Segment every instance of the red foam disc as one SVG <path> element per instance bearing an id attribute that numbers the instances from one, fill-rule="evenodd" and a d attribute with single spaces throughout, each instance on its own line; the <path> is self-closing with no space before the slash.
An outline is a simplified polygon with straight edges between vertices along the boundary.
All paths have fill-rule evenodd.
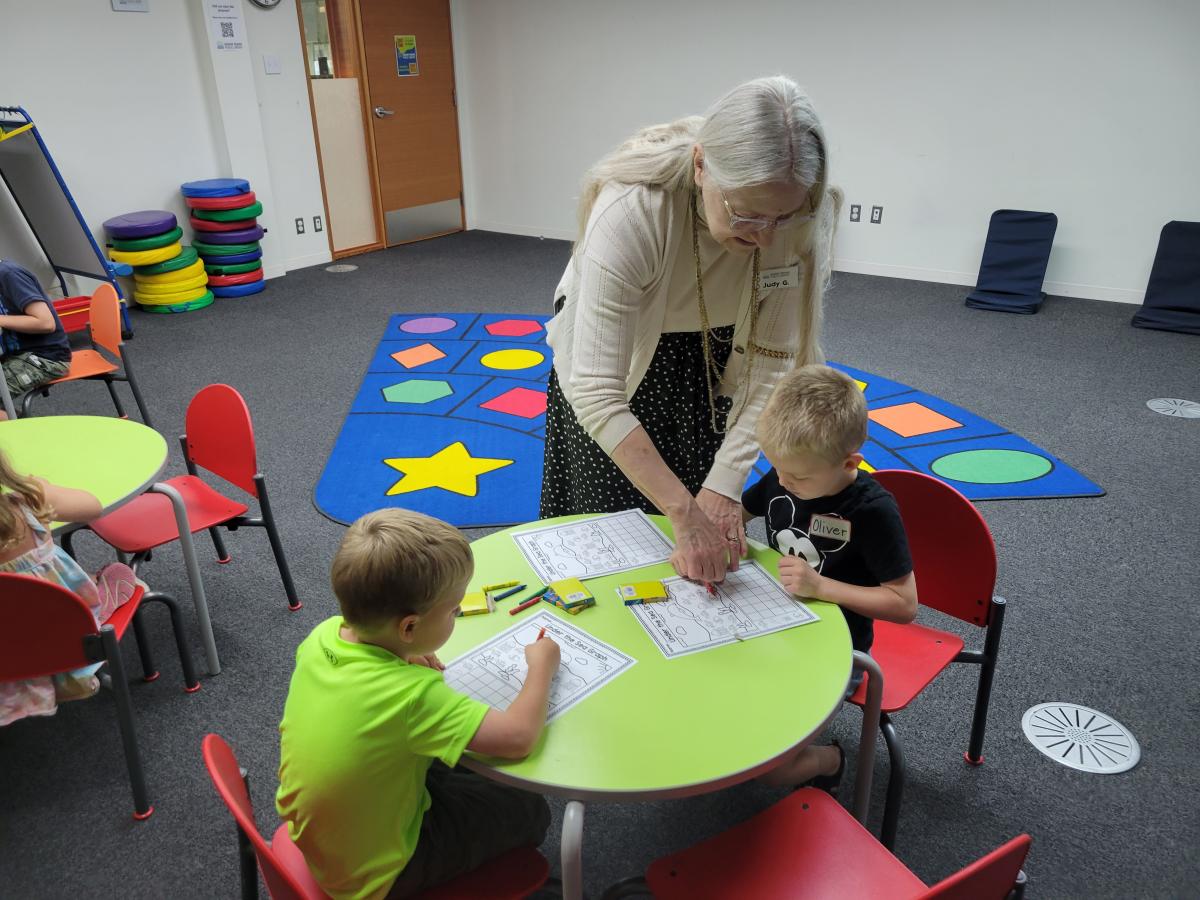
<path id="1" fill-rule="evenodd" d="M 251 205 L 256 201 L 255 192 L 249 191 L 242 194 L 225 197 L 185 197 L 184 199 L 188 207 L 193 209 L 220 210 L 235 209 Z"/>
<path id="2" fill-rule="evenodd" d="M 208 280 L 209 286 L 216 287 L 229 286 L 249 283 L 259 281 L 263 279 L 263 271 L 261 267 L 247 272 L 225 275 L 209 275 Z"/>
<path id="3" fill-rule="evenodd" d="M 198 232 L 219 232 L 240 230 L 255 227 L 258 221 L 254 218 L 225 222 L 219 222 L 200 219 L 193 216 L 189 218 L 191 227 Z"/>

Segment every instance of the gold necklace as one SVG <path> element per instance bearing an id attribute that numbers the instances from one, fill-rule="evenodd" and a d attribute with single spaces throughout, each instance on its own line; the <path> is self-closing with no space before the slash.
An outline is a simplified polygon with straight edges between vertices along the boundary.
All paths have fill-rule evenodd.
<path id="1" fill-rule="evenodd" d="M 704 296 L 699 240 L 697 201 L 697 193 L 694 188 L 691 195 L 691 223 L 696 276 L 697 295 L 701 324 L 702 345 L 705 364 L 705 380 L 708 396 L 711 426 L 715 434 L 725 434 L 736 425 L 741 413 L 740 407 L 732 420 L 724 429 L 718 428 L 717 422 L 718 418 L 713 389 L 714 381 L 719 382 L 723 376 L 723 370 L 718 368 L 712 356 L 710 340 L 722 340 L 711 333 Z M 747 357 L 741 380 L 742 388 L 748 392 L 756 348 L 755 340 L 758 314 L 760 249 L 756 248 L 753 255 L 750 307 L 750 332 L 746 347 Z"/>

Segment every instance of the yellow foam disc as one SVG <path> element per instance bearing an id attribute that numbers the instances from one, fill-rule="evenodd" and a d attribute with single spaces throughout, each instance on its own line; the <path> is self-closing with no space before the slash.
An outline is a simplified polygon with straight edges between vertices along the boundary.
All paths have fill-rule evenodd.
<path id="1" fill-rule="evenodd" d="M 134 291 L 134 297 L 137 302 L 144 305 L 171 305 L 184 303 L 204 297 L 208 292 L 207 286 L 192 289 L 167 293 L 147 294 L 140 291 Z"/>
<path id="2" fill-rule="evenodd" d="M 208 282 L 207 273 L 203 272 L 184 281 L 163 284 L 151 283 L 137 283 L 135 292 L 147 295 L 161 295 L 182 292 L 206 286 Z"/>
<path id="3" fill-rule="evenodd" d="M 142 275 L 135 272 L 133 277 L 137 285 L 165 285 L 178 283 L 191 280 L 198 275 L 205 272 L 203 260 L 197 259 L 194 263 L 184 268 L 175 271 L 153 275 Z"/>
<path id="4" fill-rule="evenodd" d="M 120 251 L 109 247 L 108 251 L 110 259 L 115 262 L 128 264 L 136 266 L 141 265 L 150 265 L 172 259 L 181 253 L 181 245 L 178 241 L 166 246 L 149 250 L 135 251 Z"/>

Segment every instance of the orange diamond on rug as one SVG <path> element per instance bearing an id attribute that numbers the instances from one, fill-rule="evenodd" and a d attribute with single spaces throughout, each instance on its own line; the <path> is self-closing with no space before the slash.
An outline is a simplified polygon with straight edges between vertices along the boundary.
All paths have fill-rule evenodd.
<path id="1" fill-rule="evenodd" d="M 869 410 L 868 417 L 874 422 L 905 438 L 948 430 L 963 425 L 958 422 L 919 403 L 910 402 L 893 406 Z"/>
<path id="2" fill-rule="evenodd" d="M 400 351 L 391 354 L 391 358 L 404 367 L 410 369 L 416 368 L 422 365 L 445 358 L 446 354 L 430 343 L 424 343 L 419 345 Z"/>

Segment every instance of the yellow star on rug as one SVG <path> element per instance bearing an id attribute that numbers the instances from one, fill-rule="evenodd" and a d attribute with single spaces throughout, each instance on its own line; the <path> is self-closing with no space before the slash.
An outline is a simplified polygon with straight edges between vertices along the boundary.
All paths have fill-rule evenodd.
<path id="1" fill-rule="evenodd" d="M 387 491 L 387 497 L 435 487 L 470 497 L 476 497 L 478 476 L 513 464 L 512 459 L 473 458 L 462 442 L 455 442 L 429 457 L 384 459 L 384 463 L 405 475 Z"/>

